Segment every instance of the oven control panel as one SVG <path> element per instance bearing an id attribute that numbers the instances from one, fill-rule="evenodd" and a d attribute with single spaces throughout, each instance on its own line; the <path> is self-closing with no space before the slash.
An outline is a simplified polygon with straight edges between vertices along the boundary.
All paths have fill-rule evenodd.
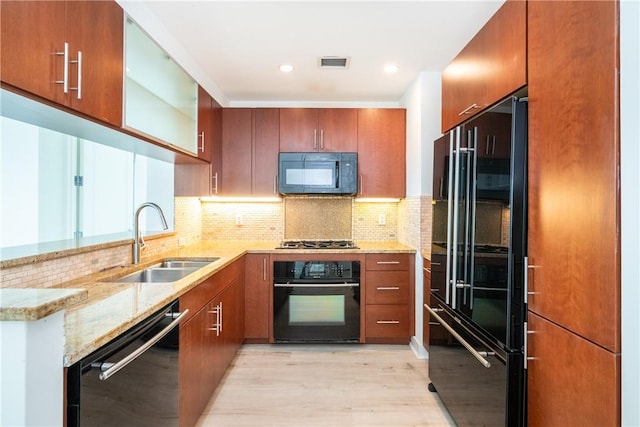
<path id="1" fill-rule="evenodd" d="M 359 281 L 360 275 L 360 261 L 276 261 L 274 264 L 274 278 L 277 281 L 293 282 L 297 280 L 307 281 L 310 280 L 338 280 Z"/>

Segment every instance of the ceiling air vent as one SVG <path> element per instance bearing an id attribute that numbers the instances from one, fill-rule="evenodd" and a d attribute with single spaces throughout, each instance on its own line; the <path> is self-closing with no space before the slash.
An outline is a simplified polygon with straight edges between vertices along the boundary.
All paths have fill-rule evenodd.
<path id="1" fill-rule="evenodd" d="M 333 56 L 329 57 L 319 57 L 319 67 L 327 69 L 345 69 L 349 68 L 350 61 L 350 57 L 342 57 Z"/>

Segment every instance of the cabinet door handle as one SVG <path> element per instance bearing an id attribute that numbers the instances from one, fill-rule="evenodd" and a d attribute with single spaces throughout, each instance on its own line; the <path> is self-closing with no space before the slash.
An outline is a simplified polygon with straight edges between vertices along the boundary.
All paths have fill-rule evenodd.
<path id="1" fill-rule="evenodd" d="M 400 261 L 377 261 L 377 264 L 380 265 L 396 265 L 400 264 Z"/>
<path id="2" fill-rule="evenodd" d="M 492 149 L 491 154 L 494 155 L 495 155 L 495 152 L 496 138 L 494 134 L 492 141 Z"/>
<path id="3" fill-rule="evenodd" d="M 364 191 L 363 182 L 364 180 L 362 175 L 361 174 L 359 178 L 360 183 L 359 188 L 359 194 L 362 195 L 363 195 Z"/>
<path id="4" fill-rule="evenodd" d="M 82 97 L 82 52 L 78 51 L 76 60 L 71 60 L 70 63 L 75 64 L 77 64 L 77 86 L 75 87 L 70 88 L 70 90 L 76 90 L 77 92 L 77 99 L 81 99 Z"/>
<path id="5" fill-rule="evenodd" d="M 205 151 L 205 131 L 202 131 L 199 136 L 201 143 L 197 150 L 201 151 L 203 154 Z"/>
<path id="6" fill-rule="evenodd" d="M 398 286 L 380 286 L 375 289 L 379 290 L 398 290 L 401 288 Z"/>
<path id="7" fill-rule="evenodd" d="M 267 261 L 266 257 L 264 258 L 263 259 L 263 281 L 266 282 L 267 280 Z"/>
<path id="8" fill-rule="evenodd" d="M 431 268 L 423 268 L 423 272 L 424 271 L 428 273 L 431 273 Z"/>
<path id="9" fill-rule="evenodd" d="M 320 150 L 324 150 L 324 142 L 323 129 L 320 129 Z"/>
<path id="10" fill-rule="evenodd" d="M 314 128 L 313 135 L 313 149 L 316 150 L 317 150 L 317 129 Z"/>
<path id="11" fill-rule="evenodd" d="M 491 136 L 487 135 L 486 140 L 485 151 L 485 155 L 488 155 L 489 153 L 490 137 Z"/>
<path id="12" fill-rule="evenodd" d="M 398 324 L 401 322 L 398 320 L 379 320 L 375 322 L 378 324 Z"/>
<path id="13" fill-rule="evenodd" d="M 277 175 L 275 175 L 273 180 L 274 184 L 273 188 L 273 192 L 276 196 L 278 193 L 278 179 Z"/>
<path id="14" fill-rule="evenodd" d="M 62 52 L 54 52 L 58 56 L 63 56 L 63 80 L 56 80 L 56 84 L 63 84 L 63 93 L 68 93 L 68 51 L 69 45 L 65 42 Z"/>
<path id="15" fill-rule="evenodd" d="M 462 111 L 457 115 L 461 116 L 464 115 L 469 114 L 471 110 L 481 108 L 480 106 L 475 103 L 474 103 Z"/>
<path id="16" fill-rule="evenodd" d="M 218 174 L 216 171 L 212 177 L 212 182 L 214 183 L 213 188 L 213 194 L 218 194 Z"/>

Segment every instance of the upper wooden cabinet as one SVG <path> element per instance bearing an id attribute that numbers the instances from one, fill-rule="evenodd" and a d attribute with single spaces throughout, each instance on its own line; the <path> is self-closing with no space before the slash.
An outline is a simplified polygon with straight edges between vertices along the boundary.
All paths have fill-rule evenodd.
<path id="1" fill-rule="evenodd" d="M 447 131 L 527 84 L 527 29 L 526 25 L 527 1 L 509 0 L 504 4 L 467 45 L 445 69 L 442 75 L 442 132 Z"/>
<path id="2" fill-rule="evenodd" d="M 404 198 L 406 194 L 406 111 L 402 109 L 358 109 L 357 125 L 358 143 L 358 172 L 360 177 L 358 197 L 381 197 Z"/>
<path id="3" fill-rule="evenodd" d="M 303 108 L 288 108 L 280 110 L 280 152 L 309 152 L 316 151 L 339 152 L 355 152 L 357 148 L 357 110 L 346 108 L 311 109 Z"/>
<path id="4" fill-rule="evenodd" d="M 222 195 L 243 196 L 277 196 L 278 152 L 279 130 L 279 109 L 224 108 L 222 114 L 222 156 L 221 173 L 217 184 L 218 194 Z"/>
<path id="5" fill-rule="evenodd" d="M 115 1 L 5 1 L 0 3 L 1 17 L 1 42 L 2 60 L 0 66 L 0 74 L 2 82 L 65 106 L 105 122 L 118 126 L 122 125 L 123 61 L 123 25 L 124 13 Z"/>
<path id="6" fill-rule="evenodd" d="M 528 246 L 529 256 L 528 285 L 529 357 L 533 357 L 528 370 L 528 426 L 584 425 L 620 426 L 621 288 L 619 74 L 619 3 L 611 1 L 543 2 L 528 2 L 528 121 Z"/>
<path id="7" fill-rule="evenodd" d="M 198 130 L 197 149 L 197 156 L 201 159 L 211 162 L 212 158 L 212 151 L 214 140 L 214 132 L 216 131 L 214 125 L 214 109 L 217 104 L 209 94 L 200 86 L 198 86 L 198 109 L 197 126 Z"/>
<path id="8" fill-rule="evenodd" d="M 528 187 L 529 261 L 532 266 L 529 273 L 530 298 L 528 308 L 542 316 L 612 351 L 620 351 L 620 214 L 618 62 L 618 15 L 616 2 L 530 2 L 529 7 L 529 154 Z M 566 92 L 569 87 L 572 95 L 558 103 L 558 94 Z"/>

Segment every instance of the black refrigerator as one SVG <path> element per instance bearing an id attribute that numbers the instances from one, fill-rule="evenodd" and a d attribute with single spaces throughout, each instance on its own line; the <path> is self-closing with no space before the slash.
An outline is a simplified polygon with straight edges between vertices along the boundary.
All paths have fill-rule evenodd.
<path id="1" fill-rule="evenodd" d="M 434 142 L 434 162 L 432 236 L 432 277 L 431 290 L 426 307 L 429 314 L 429 389 L 438 394 L 458 426 L 526 426 L 526 373 L 523 353 L 526 310 L 524 269 L 527 243 L 526 205 L 527 149 L 527 98 L 511 97 L 458 127 Z"/>

